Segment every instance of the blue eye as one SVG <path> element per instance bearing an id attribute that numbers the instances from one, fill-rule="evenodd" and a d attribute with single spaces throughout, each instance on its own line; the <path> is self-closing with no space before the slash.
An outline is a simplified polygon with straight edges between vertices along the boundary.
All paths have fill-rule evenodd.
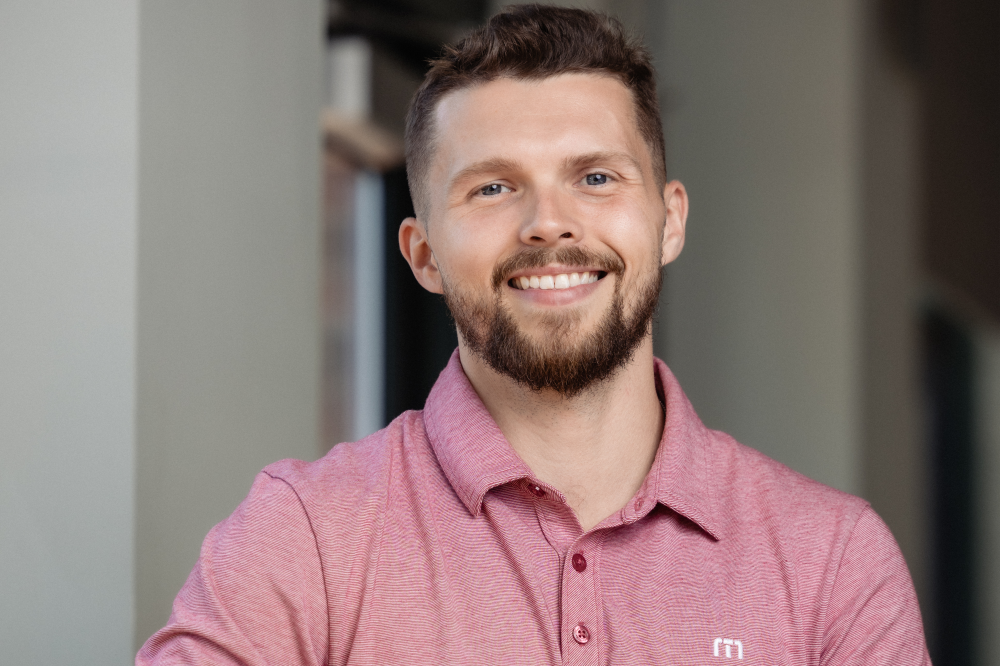
<path id="1" fill-rule="evenodd" d="M 603 185 L 607 183 L 608 178 L 606 174 L 594 173 L 596 174 L 588 174 L 585 179 L 587 185 Z"/>
<path id="2" fill-rule="evenodd" d="M 494 196 L 502 193 L 505 191 L 510 191 L 509 188 L 497 183 L 493 183 L 488 185 L 481 188 L 480 193 L 485 196 Z"/>

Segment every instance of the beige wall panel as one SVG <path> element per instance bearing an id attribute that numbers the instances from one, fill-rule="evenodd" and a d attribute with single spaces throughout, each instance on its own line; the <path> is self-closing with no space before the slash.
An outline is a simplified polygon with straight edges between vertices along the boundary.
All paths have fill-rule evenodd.
<path id="1" fill-rule="evenodd" d="M 139 238 L 137 524 L 137 644 L 167 620 L 171 602 L 197 558 L 200 543 L 210 528 L 233 511 L 261 467 L 282 457 L 315 458 L 318 453 L 320 345 L 319 296 L 321 146 L 318 121 L 323 97 L 323 6 L 319 0 L 230 2 L 143 2 L 141 16 Z"/>
<path id="2" fill-rule="evenodd" d="M 666 101 L 665 120 L 669 174 L 686 184 L 692 201 L 686 248 L 678 261 L 667 272 L 659 349 L 667 349 L 667 359 L 704 421 L 815 479 L 848 491 L 860 492 L 859 275 L 859 68 L 860 17 L 854 0 L 736 2 L 707 0 L 668 2 L 660 75 Z"/>
<path id="3" fill-rule="evenodd" d="M 130 661 L 133 628 L 134 388 L 135 382 L 136 158 L 138 30 L 137 3 L 130 0 L 98 0 L 86 3 L 15 0 L 0 3 L 0 460 L 0 662 L 7 664 L 124 664 Z"/>

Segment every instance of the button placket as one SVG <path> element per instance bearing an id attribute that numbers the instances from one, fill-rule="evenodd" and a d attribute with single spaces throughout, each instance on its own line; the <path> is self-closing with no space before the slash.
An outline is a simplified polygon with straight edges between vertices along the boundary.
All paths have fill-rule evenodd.
<path id="1" fill-rule="evenodd" d="M 598 555 L 604 532 L 600 532 L 584 535 L 571 544 L 565 555 L 562 582 L 563 656 L 565 664 L 599 664 L 604 650 L 600 640 L 601 616 L 601 604 L 598 581 Z"/>

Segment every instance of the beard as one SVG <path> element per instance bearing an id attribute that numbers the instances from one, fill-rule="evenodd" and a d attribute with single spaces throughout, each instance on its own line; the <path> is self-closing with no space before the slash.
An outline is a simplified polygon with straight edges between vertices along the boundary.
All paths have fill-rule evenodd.
<path id="1" fill-rule="evenodd" d="M 462 293 L 443 280 L 444 298 L 458 329 L 470 350 L 497 372 L 534 391 L 552 389 L 568 399 L 610 377 L 631 362 L 637 349 L 648 333 L 657 306 L 661 283 L 660 268 L 641 277 L 628 311 L 622 291 L 623 261 L 616 255 L 602 255 L 573 247 L 554 250 L 547 248 L 531 248 L 515 255 L 497 265 L 492 275 L 492 294 L 484 298 Z M 520 270 L 542 267 L 553 263 L 580 266 L 597 266 L 607 275 L 617 275 L 611 303 L 593 331 L 576 340 L 582 317 L 579 311 L 542 316 L 539 322 L 543 340 L 537 342 L 528 337 L 518 326 L 501 296 L 506 277 Z"/>

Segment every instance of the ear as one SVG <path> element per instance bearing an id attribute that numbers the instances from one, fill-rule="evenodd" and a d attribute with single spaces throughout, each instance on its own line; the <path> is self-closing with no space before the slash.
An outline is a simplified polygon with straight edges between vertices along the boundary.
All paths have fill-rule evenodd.
<path id="1" fill-rule="evenodd" d="M 399 232 L 399 245 L 401 253 L 408 263 L 416 279 L 424 288 L 433 293 L 442 293 L 442 282 L 436 259 L 429 244 L 425 225 L 413 217 L 407 217 L 401 224 Z"/>
<path id="2" fill-rule="evenodd" d="M 677 180 L 668 182 L 664 187 L 665 223 L 661 253 L 661 267 L 677 259 L 684 245 L 686 223 L 688 212 L 688 199 L 685 187 Z"/>

